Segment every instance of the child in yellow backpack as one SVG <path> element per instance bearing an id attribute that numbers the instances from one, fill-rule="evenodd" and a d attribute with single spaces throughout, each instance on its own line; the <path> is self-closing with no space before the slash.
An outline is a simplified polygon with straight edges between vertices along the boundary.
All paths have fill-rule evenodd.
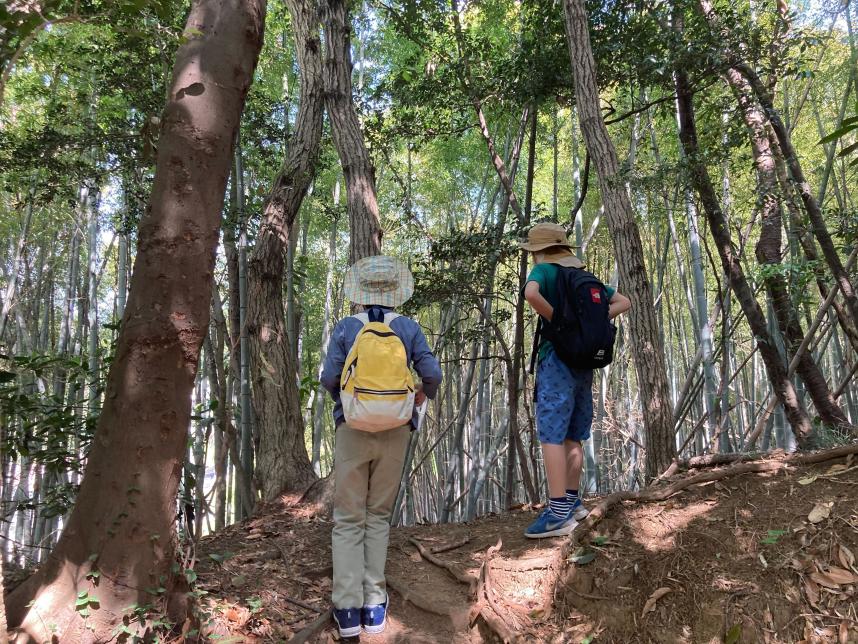
<path id="1" fill-rule="evenodd" d="M 359 636 L 362 628 L 368 633 L 380 633 L 386 625 L 388 601 L 384 572 L 388 545 L 389 521 L 399 486 L 410 434 L 417 426 L 416 406 L 435 396 L 442 377 L 440 365 L 432 352 L 418 323 L 392 310 L 407 301 L 413 292 L 413 277 L 403 262 L 388 256 L 370 256 L 355 263 L 346 274 L 343 292 L 352 303 L 363 305 L 362 313 L 342 319 L 333 330 L 320 381 L 333 397 L 336 432 L 334 467 L 335 482 L 332 541 L 333 579 L 333 616 L 342 638 Z M 423 383 L 415 386 L 410 368 L 415 370 Z"/>

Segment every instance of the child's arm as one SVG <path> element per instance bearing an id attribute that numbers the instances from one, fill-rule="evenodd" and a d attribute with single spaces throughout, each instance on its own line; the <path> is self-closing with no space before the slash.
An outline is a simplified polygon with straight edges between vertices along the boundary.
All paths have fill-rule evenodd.
<path id="1" fill-rule="evenodd" d="M 609 319 L 614 319 L 619 315 L 628 311 L 631 307 L 631 302 L 629 298 L 617 292 L 615 292 L 609 301 Z"/>
<path id="2" fill-rule="evenodd" d="M 540 287 L 538 282 L 534 281 L 529 281 L 524 288 L 524 297 L 533 309 L 541 316 L 550 321 L 553 315 L 553 307 L 539 292 Z"/>
<path id="3" fill-rule="evenodd" d="M 344 320 L 341 320 L 335 327 L 331 335 L 321 376 L 319 381 L 331 395 L 334 400 L 338 400 L 341 374 L 347 356 L 347 352 L 344 345 L 344 333 L 345 329 Z"/>

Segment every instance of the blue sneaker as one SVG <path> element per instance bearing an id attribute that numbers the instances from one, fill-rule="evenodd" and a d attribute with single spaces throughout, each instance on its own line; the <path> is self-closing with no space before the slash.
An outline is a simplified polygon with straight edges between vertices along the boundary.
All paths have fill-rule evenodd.
<path id="1" fill-rule="evenodd" d="M 548 506 L 546 507 L 536 520 L 526 529 L 524 536 L 528 538 L 542 538 L 567 535 L 571 533 L 577 525 L 577 522 L 572 514 L 564 518 L 560 518 L 553 514 Z"/>
<path id="2" fill-rule="evenodd" d="M 361 631 L 361 609 L 356 608 L 342 609 L 338 609 L 334 608 L 332 612 L 334 621 L 337 625 L 339 632 L 341 638 L 349 638 L 359 636 Z"/>
<path id="3" fill-rule="evenodd" d="M 588 516 L 589 512 L 583 505 L 579 497 L 570 507 L 570 515 L 574 517 L 574 519 L 578 520 L 582 520 Z"/>
<path id="4" fill-rule="evenodd" d="M 382 604 L 365 605 L 361 610 L 361 623 L 365 631 L 370 634 L 375 634 L 380 633 L 386 628 L 386 619 L 388 599 L 387 596 L 385 600 Z"/>

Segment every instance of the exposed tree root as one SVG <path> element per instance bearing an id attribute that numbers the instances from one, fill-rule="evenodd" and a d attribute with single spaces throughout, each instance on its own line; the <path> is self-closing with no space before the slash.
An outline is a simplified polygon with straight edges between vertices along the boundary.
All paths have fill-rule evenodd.
<path id="1" fill-rule="evenodd" d="M 504 601 L 495 588 L 491 574 L 493 558 L 502 546 L 500 539 L 497 544 L 488 549 L 481 567 L 478 580 L 474 594 L 474 603 L 469 614 L 469 624 L 473 627 L 481 621 L 484 626 L 503 642 L 514 642 L 526 639 L 523 630 L 530 625 L 531 621 L 525 610 L 521 608 Z"/>
<path id="2" fill-rule="evenodd" d="M 422 611 L 435 615 L 447 618 L 451 617 L 450 612 L 437 606 L 412 589 L 408 584 L 387 574 L 386 577 L 387 586 L 399 594 L 403 600 L 410 603 Z"/>
<path id="3" fill-rule="evenodd" d="M 440 546 L 434 547 L 430 549 L 433 554 L 437 554 L 453 550 L 463 546 L 470 542 L 471 538 L 472 537 L 468 536 L 458 541 L 453 543 Z"/>
<path id="4" fill-rule="evenodd" d="M 408 539 L 418 550 L 421 556 L 427 561 L 447 571 L 456 580 L 468 586 L 470 594 L 473 594 L 475 586 L 478 580 L 474 576 L 464 572 L 448 562 L 446 562 L 433 555 L 426 547 L 414 538 Z"/>
<path id="5" fill-rule="evenodd" d="M 589 533 L 606 515 L 613 506 L 623 501 L 654 502 L 663 502 L 678 492 L 695 485 L 720 480 L 747 473 L 774 473 L 792 466 L 815 464 L 858 453 L 858 443 L 813 453 L 801 453 L 786 455 L 776 459 L 772 455 L 734 454 L 711 455 L 689 459 L 682 464 L 675 462 L 658 480 L 662 480 L 683 466 L 687 468 L 704 468 L 727 463 L 732 465 L 718 470 L 702 472 L 667 484 L 647 488 L 640 491 L 620 491 L 603 498 L 555 553 L 550 567 L 546 586 L 548 590 L 543 600 L 542 610 L 546 617 L 552 613 L 554 601 L 568 557 L 573 548 L 586 539 Z M 754 462 L 738 462 L 753 459 L 759 459 L 768 456 L 767 460 L 758 460 Z"/>

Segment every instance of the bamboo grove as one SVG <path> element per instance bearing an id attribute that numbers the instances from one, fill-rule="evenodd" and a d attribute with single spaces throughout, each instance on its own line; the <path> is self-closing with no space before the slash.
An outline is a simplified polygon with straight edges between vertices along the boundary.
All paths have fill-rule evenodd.
<path id="1" fill-rule="evenodd" d="M 394 519 L 401 524 L 465 521 L 544 497 L 542 467 L 532 412 L 533 378 L 528 369 L 534 323 L 519 294 L 528 266 L 515 243 L 534 221 L 563 222 L 589 269 L 624 292 L 647 293 L 653 328 L 644 336 L 644 318 L 621 322 L 615 362 L 596 375 L 594 437 L 585 446 L 587 494 L 642 488 L 674 459 L 714 453 L 825 447 L 851 441 L 858 423 L 855 169 L 858 121 L 858 10 L 853 2 L 604 2 L 523 0 L 437 3 L 289 0 L 268 5 L 262 47 L 229 157 L 210 305 L 194 363 L 190 422 L 181 428 L 184 456 L 175 466 L 179 492 L 168 510 L 187 543 L 251 515 L 261 503 L 324 497 L 333 454 L 331 404 L 318 380 L 331 328 L 351 311 L 342 294 L 342 275 L 352 260 L 381 250 L 409 262 L 418 286 L 405 311 L 419 320 L 446 372 L 442 388 L 414 434 Z M 168 124 L 172 61 L 204 36 L 191 23 L 186 3 L 161 0 L 109 3 L 50 0 L 35 10 L 26 1 L 0 9 L 3 73 L 0 94 L 0 347 L 0 437 L 2 441 L 2 554 L 6 572 L 44 562 L 68 522 L 110 391 L 106 375 L 116 364 L 135 261 L 149 242 L 145 219 Z M 588 28 L 593 68 L 581 67 L 575 26 Z M 358 178 L 374 184 L 370 201 L 355 192 Z M 640 247 L 619 241 L 634 232 Z M 585 105 L 586 85 L 599 89 Z"/>

